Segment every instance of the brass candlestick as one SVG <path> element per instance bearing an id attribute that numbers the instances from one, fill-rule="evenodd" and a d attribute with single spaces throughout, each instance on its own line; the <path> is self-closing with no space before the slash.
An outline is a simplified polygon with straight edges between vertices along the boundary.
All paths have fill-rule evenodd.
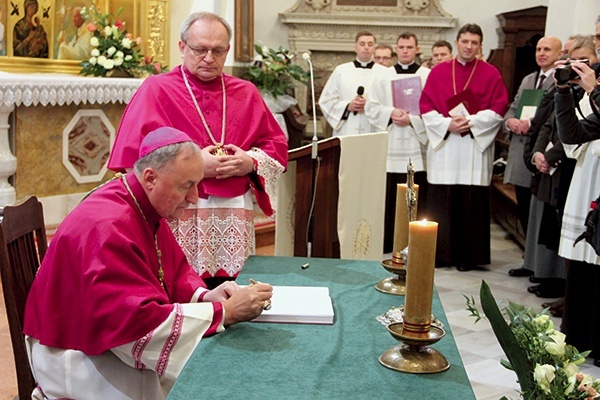
<path id="1" fill-rule="evenodd" d="M 375 287 L 378 291 L 389 294 L 398 295 L 405 295 L 406 275 L 405 263 L 408 241 L 408 223 L 415 220 L 416 216 L 418 201 L 418 185 L 414 185 L 414 168 L 410 160 L 407 166 L 407 184 L 397 184 L 396 213 L 394 235 L 394 246 L 392 255 L 392 259 L 386 259 L 380 262 L 384 268 L 395 275 L 381 280 Z"/>
<path id="2" fill-rule="evenodd" d="M 394 338 L 404 343 L 403 345 L 395 346 L 387 350 L 380 356 L 379 360 L 382 365 L 395 370 L 412 373 L 435 373 L 444 371 L 449 368 L 449 363 L 439 351 L 427 347 L 442 338 L 446 333 L 439 327 L 431 324 L 432 299 L 433 295 L 435 257 L 436 250 L 438 223 L 429 221 L 416 221 L 409 224 L 409 248 L 406 293 L 403 317 L 403 321 L 388 325 L 388 330 Z"/>
<path id="3" fill-rule="evenodd" d="M 405 331 L 403 322 L 396 322 L 387 326 L 389 332 L 395 339 L 404 343 L 388 349 L 379 357 L 379 362 L 386 367 L 397 371 L 422 374 L 427 373 L 437 373 L 445 371 L 451 366 L 446 358 L 438 350 L 428 347 L 443 338 L 446 335 L 443 329 L 432 324 L 427 333 L 420 335 L 416 335 Z"/>

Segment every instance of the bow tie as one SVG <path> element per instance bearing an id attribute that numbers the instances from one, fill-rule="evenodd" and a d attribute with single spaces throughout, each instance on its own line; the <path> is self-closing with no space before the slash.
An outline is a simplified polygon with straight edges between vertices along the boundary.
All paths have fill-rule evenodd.
<path id="1" fill-rule="evenodd" d="M 354 60 L 354 64 L 356 68 L 359 68 L 370 69 L 373 67 L 374 63 L 374 61 L 372 61 L 368 63 L 364 66 L 362 66 L 360 62 L 356 60 Z"/>

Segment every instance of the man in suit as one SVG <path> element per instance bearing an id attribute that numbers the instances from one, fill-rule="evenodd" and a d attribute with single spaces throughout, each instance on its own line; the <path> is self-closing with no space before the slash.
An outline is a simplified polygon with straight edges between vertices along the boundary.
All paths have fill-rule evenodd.
<path id="1" fill-rule="evenodd" d="M 522 94 L 525 89 L 540 89 L 548 92 L 553 86 L 554 62 L 559 58 L 562 47 L 561 41 L 557 37 L 548 36 L 540 39 L 536 46 L 536 62 L 540 69 L 528 75 L 523 79 L 516 95 L 509 109 L 504 117 L 504 128 L 510 132 L 510 142 L 506 170 L 504 176 L 504 184 L 509 183 L 514 185 L 517 198 L 518 216 L 525 233 L 527 232 L 531 194 L 531 173 L 525 164 L 523 156 L 524 149 L 530 138 L 529 132 L 532 125 L 530 120 L 526 118 L 518 118 L 516 114 Z M 508 275 L 515 276 L 530 276 L 534 272 L 526 266 L 510 270 Z"/>

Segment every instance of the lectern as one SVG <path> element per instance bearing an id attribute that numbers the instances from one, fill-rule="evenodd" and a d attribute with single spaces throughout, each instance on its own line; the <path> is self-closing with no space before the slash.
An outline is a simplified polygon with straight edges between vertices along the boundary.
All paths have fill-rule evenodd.
<path id="1" fill-rule="evenodd" d="M 312 159 L 311 144 L 289 151 L 288 171 L 283 175 L 280 182 L 277 212 L 276 242 L 275 255 L 307 257 L 309 238 L 312 244 L 310 257 L 358 259 L 379 259 L 382 253 L 383 221 L 387 144 L 387 132 L 329 138 L 318 142 L 318 160 Z M 312 208 L 312 228 L 309 233 L 311 210 Z"/>
<path id="2" fill-rule="evenodd" d="M 314 191 L 314 204 L 312 216 L 312 257 L 335 258 L 340 258 L 340 246 L 337 229 L 339 187 L 338 181 L 340 154 L 340 141 L 337 137 L 330 140 L 318 142 L 318 160 L 312 160 L 311 155 L 311 146 L 306 146 L 289 152 L 289 161 L 296 161 L 296 179 L 294 225 L 295 227 L 294 256 L 307 256 L 307 240 L 309 233 L 309 218 L 311 207 L 313 203 L 313 189 Z"/>

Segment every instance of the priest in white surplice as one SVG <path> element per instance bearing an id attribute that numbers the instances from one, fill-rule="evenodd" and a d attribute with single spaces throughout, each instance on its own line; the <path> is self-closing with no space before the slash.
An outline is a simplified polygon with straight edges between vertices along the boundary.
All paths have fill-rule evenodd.
<path id="1" fill-rule="evenodd" d="M 397 188 L 397 184 L 407 182 L 407 166 L 410 159 L 415 171 L 415 183 L 419 185 L 419 201 L 418 210 L 420 219 L 426 217 L 426 210 L 425 206 L 427 182 L 426 169 L 426 145 L 428 141 L 424 126 L 419 113 L 415 113 L 404 109 L 394 107 L 392 88 L 392 81 L 406 78 L 419 77 L 423 88 L 430 70 L 417 64 L 416 57 L 419 51 L 418 41 L 416 35 L 410 32 L 404 32 L 398 36 L 395 49 L 399 61 L 393 68 L 389 68 L 386 74 L 378 77 L 373 85 L 370 99 L 365 108 L 365 113 L 373 125 L 380 131 L 389 131 L 387 159 L 386 199 L 384 233 L 384 253 L 393 252 L 393 245 Z M 418 111 L 418 97 L 412 96 Z"/>
<path id="2" fill-rule="evenodd" d="M 374 132 L 375 130 L 364 113 L 364 108 L 369 99 L 372 84 L 376 76 L 385 72 L 387 68 L 373 62 L 376 39 L 370 32 L 363 31 L 356 34 L 355 50 L 357 58 L 352 62 L 341 64 L 334 69 L 323 90 L 319 99 L 319 106 L 328 123 L 333 129 L 333 136 L 341 136 Z"/>

